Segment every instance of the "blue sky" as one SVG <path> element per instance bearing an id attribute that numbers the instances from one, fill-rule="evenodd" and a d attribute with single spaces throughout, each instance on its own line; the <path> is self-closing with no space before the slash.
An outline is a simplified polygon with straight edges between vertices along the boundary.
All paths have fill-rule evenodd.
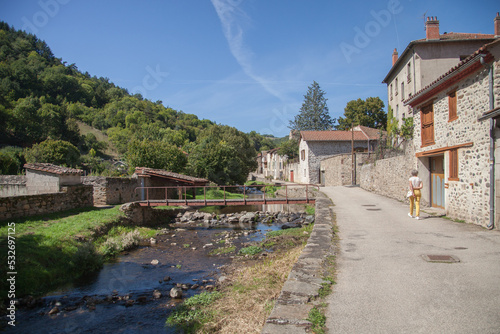
<path id="1" fill-rule="evenodd" d="M 391 57 L 394 47 L 401 53 L 410 41 L 425 37 L 423 14 L 438 17 L 441 32 L 460 32 L 493 33 L 493 20 L 500 7 L 497 1 L 486 1 L 392 0 L 388 1 L 278 0 L 176 0 L 150 1 L 128 0 L 113 1 L 77 0 L 0 0 L 0 19 L 19 29 L 34 33 L 48 44 L 55 55 L 70 64 L 75 63 L 80 70 L 101 77 L 107 77 L 116 84 L 153 101 L 162 100 L 164 105 L 222 124 L 233 126 L 244 132 L 255 131 L 280 137 L 288 134 L 289 121 L 298 113 L 309 85 L 316 81 L 325 92 L 331 116 L 335 118 L 342 116 L 347 102 L 354 99 L 379 96 L 387 106 L 386 86 L 381 83 L 391 66 Z"/>

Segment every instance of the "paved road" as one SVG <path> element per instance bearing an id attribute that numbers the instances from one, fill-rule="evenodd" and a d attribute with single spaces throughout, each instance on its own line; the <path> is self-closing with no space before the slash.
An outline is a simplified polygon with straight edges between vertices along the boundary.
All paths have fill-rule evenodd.
<path id="1" fill-rule="evenodd" d="M 485 333 L 500 334 L 500 230 L 490 231 L 474 225 L 453 222 L 445 219 L 432 217 L 418 221 L 407 216 L 408 208 L 403 203 L 367 192 L 359 188 L 341 187 L 326 187 L 321 190 L 332 199 L 340 237 L 336 284 L 333 293 L 328 297 L 327 322 L 328 333 L 427 333 Z M 459 258 L 460 263 L 431 263 L 424 260 L 422 255 L 449 255 Z"/>

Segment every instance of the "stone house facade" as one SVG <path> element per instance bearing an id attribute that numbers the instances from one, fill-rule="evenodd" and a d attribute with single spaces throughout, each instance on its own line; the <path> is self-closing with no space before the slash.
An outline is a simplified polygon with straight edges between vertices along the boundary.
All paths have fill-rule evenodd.
<path id="1" fill-rule="evenodd" d="M 299 167 L 294 176 L 295 183 L 322 184 L 321 176 L 322 176 L 320 165 L 322 160 L 340 154 L 351 153 L 353 149 L 356 152 L 374 152 L 380 137 L 379 130 L 370 128 L 363 126 L 355 126 L 352 131 L 301 131 L 300 135 L 299 150 Z"/>
<path id="2" fill-rule="evenodd" d="M 265 178 L 270 178 L 276 180 L 284 180 L 288 177 L 286 173 L 285 167 L 287 162 L 287 156 L 279 155 L 277 148 L 271 150 L 262 152 L 263 158 L 264 163 L 265 161 L 265 168 L 263 168 L 263 173 Z"/>
<path id="3" fill-rule="evenodd" d="M 404 101 L 434 81 L 450 68 L 454 66 L 485 44 L 494 41 L 499 29 L 500 19 L 498 14 L 494 21 L 495 34 L 459 33 L 448 33 L 440 34 L 439 27 L 439 22 L 436 17 L 428 17 L 426 23 L 426 38 L 410 42 L 400 57 L 395 48 L 392 57 L 392 66 L 382 83 L 387 83 L 388 99 L 388 104 L 391 108 L 394 116 L 401 126 L 403 118 L 412 117 L 412 110 Z"/>
<path id="4" fill-rule="evenodd" d="M 447 216 L 484 226 L 498 225 L 495 221 L 495 185 L 498 181 L 500 169 L 496 158 L 498 151 L 494 146 L 500 137 L 500 130 L 494 120 L 500 114 L 498 104 L 500 97 L 500 38 L 485 45 L 454 67 L 408 99 L 404 103 L 411 108 L 414 120 L 414 144 L 417 170 L 424 183 L 422 198 L 432 206 L 445 209 Z"/>

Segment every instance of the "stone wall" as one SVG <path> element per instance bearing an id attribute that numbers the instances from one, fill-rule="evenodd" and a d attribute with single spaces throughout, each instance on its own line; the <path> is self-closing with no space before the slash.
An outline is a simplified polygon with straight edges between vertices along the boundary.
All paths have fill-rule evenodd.
<path id="1" fill-rule="evenodd" d="M 26 182 L 26 177 L 23 175 L 0 175 L 0 197 L 6 197 L 20 195 L 27 195 Z"/>
<path id="2" fill-rule="evenodd" d="M 342 154 L 321 160 L 321 170 L 324 175 L 324 186 L 333 186 L 352 185 L 352 155 L 350 154 Z M 361 179 L 361 168 L 366 161 L 374 154 L 362 153 L 355 153 L 355 178 L 356 176 L 355 184 L 359 184 Z"/>
<path id="3" fill-rule="evenodd" d="M 69 186 L 61 187 L 61 192 L 54 193 L 6 197 L 0 198 L 0 220 L 4 220 L 22 217 L 52 213 L 78 208 L 88 207 L 92 207 L 92 186 L 87 186 L 78 185 L 74 186 Z"/>
<path id="4" fill-rule="evenodd" d="M 136 192 L 135 189 L 142 186 L 139 178 L 102 177 L 102 176 L 88 176 L 83 178 L 83 183 L 87 185 L 92 185 L 94 188 L 94 205 L 110 205 L 121 204 L 141 200 L 141 191 Z"/>
<path id="5" fill-rule="evenodd" d="M 408 189 L 408 180 L 411 175 L 411 170 L 416 169 L 416 161 L 413 148 L 413 145 L 408 145 L 405 149 L 405 154 L 400 156 L 378 160 L 374 163 L 366 164 L 360 167 L 360 187 L 364 189 L 384 196 L 402 201 L 408 201 L 406 197 L 406 193 Z M 429 205 L 423 200 L 422 205 Z"/>

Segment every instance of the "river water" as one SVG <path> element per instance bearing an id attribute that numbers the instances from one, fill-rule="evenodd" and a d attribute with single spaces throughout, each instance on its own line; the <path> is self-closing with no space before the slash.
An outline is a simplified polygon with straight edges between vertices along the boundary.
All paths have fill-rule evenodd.
<path id="1" fill-rule="evenodd" d="M 235 238 L 232 243 L 236 246 L 236 252 L 246 243 L 263 239 L 267 231 L 281 229 L 276 225 L 266 225 L 261 223 L 242 227 L 207 228 L 197 227 L 190 229 L 170 229 L 156 237 L 156 244 L 144 244 L 131 252 L 120 255 L 113 263 L 106 263 L 100 271 L 92 277 L 54 292 L 42 298 L 42 304 L 33 309 L 21 309 L 16 312 L 16 327 L 8 326 L 7 333 L 175 333 L 175 329 L 164 326 L 166 318 L 182 300 L 170 298 L 169 292 L 172 287 L 184 284 L 183 298 L 187 298 L 195 294 L 203 292 L 217 281 L 222 267 L 230 263 L 232 257 L 208 255 L 210 251 L 215 249 L 219 241 L 228 235 Z M 271 207 L 247 207 L 227 207 L 220 209 L 218 213 L 262 210 L 297 210 L 286 206 Z M 156 290 L 162 294 L 161 298 L 155 299 L 152 294 Z M 60 311 L 54 314 L 48 315 L 56 306 Z"/>

